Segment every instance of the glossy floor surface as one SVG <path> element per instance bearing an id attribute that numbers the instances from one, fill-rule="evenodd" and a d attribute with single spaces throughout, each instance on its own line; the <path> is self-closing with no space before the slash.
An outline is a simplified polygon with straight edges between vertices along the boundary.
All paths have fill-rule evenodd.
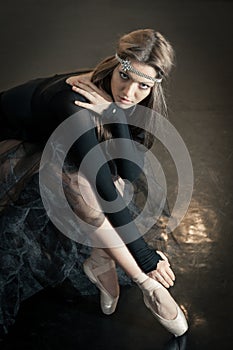
<path id="1" fill-rule="evenodd" d="M 232 170 L 233 154 L 233 101 L 232 97 L 233 63 L 232 39 L 233 1 L 158 1 L 154 0 L 140 1 L 113 1 L 41 0 L 15 0 L 1 5 L 1 67 L 1 90 L 34 77 L 47 75 L 63 71 L 71 71 L 78 67 L 94 66 L 101 58 L 111 54 L 117 37 L 123 33 L 139 28 L 152 27 L 166 35 L 174 46 L 176 53 L 176 62 L 169 87 L 170 120 L 183 138 L 192 159 L 194 175 L 194 188 L 189 210 L 179 226 L 170 234 L 157 237 L 156 244 L 167 253 L 176 274 L 176 284 L 170 291 L 187 313 L 190 326 L 186 349 L 193 350 L 232 349 L 233 339 L 233 281 L 232 277 L 233 265 L 232 253 L 233 249 L 233 202 Z M 7 337 L 0 342 L 1 349 L 60 350 L 87 349 L 158 350 L 163 349 L 171 337 L 146 310 L 139 290 L 135 287 L 123 287 L 117 312 L 109 317 L 101 314 L 97 296 L 79 297 L 69 285 L 65 284 L 59 288 L 43 291 L 22 304 L 16 323 Z M 177 190 L 175 179 L 176 174 L 169 158 L 164 157 L 164 166 L 168 183 L 168 195 L 172 204 Z M 170 348 L 178 349 L 178 345 Z"/>

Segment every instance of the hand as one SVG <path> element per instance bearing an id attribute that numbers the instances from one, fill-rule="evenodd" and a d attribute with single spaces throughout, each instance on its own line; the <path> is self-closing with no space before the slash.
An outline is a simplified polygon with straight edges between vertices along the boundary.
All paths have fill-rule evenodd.
<path id="1" fill-rule="evenodd" d="M 156 280 L 161 283 L 164 287 L 169 288 L 169 287 L 174 285 L 175 277 L 175 276 L 171 268 L 170 269 L 170 264 L 167 258 L 162 252 L 158 251 L 156 252 L 165 260 L 161 260 L 158 262 L 156 270 L 154 270 L 148 273 L 148 276 Z"/>
<path id="2" fill-rule="evenodd" d="M 65 81 L 71 85 L 72 85 L 72 89 L 76 92 L 84 96 L 90 102 L 82 102 L 77 100 L 73 102 L 78 106 L 92 110 L 100 114 L 102 114 L 103 110 L 105 110 L 111 102 L 113 102 L 112 98 L 104 91 L 91 82 L 91 77 L 89 73 L 81 76 L 77 76 L 71 77 Z"/>
<path id="3" fill-rule="evenodd" d="M 90 73 L 79 74 L 81 75 L 73 76 L 69 77 L 66 81 L 66 83 L 72 86 L 78 85 L 78 83 L 87 83 L 91 82 L 92 72 L 88 72 Z"/>

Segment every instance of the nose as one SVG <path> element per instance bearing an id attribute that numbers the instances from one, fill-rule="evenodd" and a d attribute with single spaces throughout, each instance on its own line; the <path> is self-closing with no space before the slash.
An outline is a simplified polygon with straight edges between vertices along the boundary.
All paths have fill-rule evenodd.
<path id="1" fill-rule="evenodd" d="M 124 85 L 122 92 L 123 92 L 124 96 L 130 99 L 132 98 L 130 97 L 133 97 L 135 90 L 136 86 L 134 82 L 128 82 L 128 83 Z"/>

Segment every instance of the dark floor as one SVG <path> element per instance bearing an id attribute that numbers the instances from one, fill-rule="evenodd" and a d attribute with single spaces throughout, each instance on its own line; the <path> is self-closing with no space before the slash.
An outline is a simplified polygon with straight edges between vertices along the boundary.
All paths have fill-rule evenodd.
<path id="1" fill-rule="evenodd" d="M 187 312 L 190 326 L 187 350 L 232 349 L 233 337 L 233 287 L 232 270 L 233 233 L 232 201 L 233 123 L 232 119 L 233 105 L 232 90 L 233 70 L 232 66 L 233 58 L 232 39 L 233 1 L 180 1 L 174 0 L 116 1 L 40 0 L 15 0 L 1 4 L 0 36 L 1 40 L 0 90 L 34 77 L 43 76 L 63 71 L 71 71 L 78 67 L 93 66 L 102 58 L 113 53 L 114 42 L 120 34 L 138 28 L 153 27 L 166 35 L 174 46 L 176 53 L 176 63 L 169 88 L 170 119 L 180 133 L 188 148 L 193 164 L 195 180 L 192 200 L 187 214 L 174 233 L 175 240 L 170 236 L 164 238 L 164 246 L 168 254 L 177 277 L 177 281 L 171 292 Z M 144 307 L 140 292 L 136 287 L 123 287 L 118 309 L 114 315 L 108 317 L 101 314 L 98 303 L 98 297 L 78 297 L 67 285 L 53 290 L 44 291 L 28 300 L 22 306 L 15 325 L 6 339 L 0 343 L 1 349 L 10 350 L 23 348 L 32 350 L 115 349 L 155 350 L 163 349 L 170 336 Z M 167 163 L 168 190 L 172 203 L 174 199 L 172 171 Z"/>

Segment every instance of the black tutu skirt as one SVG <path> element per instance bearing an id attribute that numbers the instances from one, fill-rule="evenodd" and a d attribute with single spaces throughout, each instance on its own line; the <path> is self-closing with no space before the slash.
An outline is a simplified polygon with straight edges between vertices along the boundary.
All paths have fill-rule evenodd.
<path id="1" fill-rule="evenodd" d="M 76 289 L 78 294 L 88 295 L 97 293 L 97 289 L 86 277 L 82 268 L 83 263 L 90 253 L 90 247 L 68 238 L 55 227 L 48 217 L 41 198 L 39 186 L 39 166 L 42 152 L 40 148 L 33 144 L 16 140 L 0 141 L 0 265 L 0 325 L 5 332 L 14 322 L 21 302 L 44 288 L 56 286 L 67 280 Z M 164 250 L 165 243 L 161 237 L 164 227 L 164 221 L 169 214 L 167 206 L 163 211 L 163 215 L 144 238 L 155 248 Z M 139 178 L 135 199 L 129 207 L 135 217 L 139 211 L 137 200 L 146 195 L 146 187 Z M 122 270 L 118 267 L 119 281 L 121 285 L 131 284 L 130 280 Z M 75 170 L 69 171 L 69 166 L 66 172 L 65 183 L 71 179 L 75 184 Z M 153 204 L 158 207 L 159 199 Z M 159 190 L 161 192 L 159 185 L 155 183 Z M 76 195 L 76 188 L 72 194 Z M 151 210 L 151 216 L 153 216 L 153 210 Z"/>

